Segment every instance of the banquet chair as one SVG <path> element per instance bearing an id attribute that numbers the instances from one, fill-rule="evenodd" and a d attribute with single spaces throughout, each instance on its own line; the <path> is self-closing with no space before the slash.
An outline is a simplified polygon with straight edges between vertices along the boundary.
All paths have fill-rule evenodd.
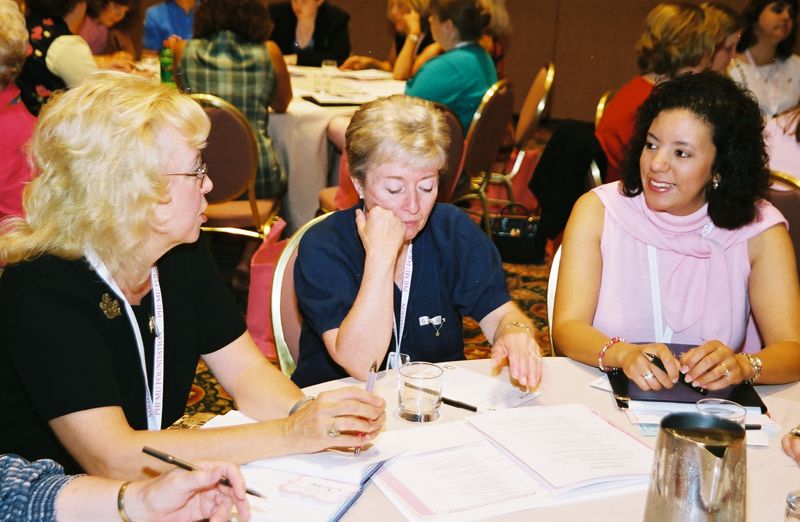
<path id="1" fill-rule="evenodd" d="M 328 217 L 331 213 L 326 213 L 312 219 L 295 232 L 287 242 L 277 261 L 271 288 L 270 311 L 276 350 L 281 371 L 290 378 L 296 367 L 296 361 L 299 354 L 299 343 L 302 324 L 302 318 L 298 305 L 294 282 L 294 265 L 297 257 L 298 247 L 303 236 L 312 226 Z"/>
<path id="2" fill-rule="evenodd" d="M 768 193 L 768 198 L 773 205 L 784 215 L 789 224 L 789 233 L 794 249 L 799 275 L 800 273 L 800 183 L 793 177 L 781 172 L 775 171 L 771 171 L 771 178 L 773 182 Z"/>
<path id="3" fill-rule="evenodd" d="M 503 206 L 515 202 L 513 181 L 520 171 L 528 153 L 526 146 L 530 140 L 534 130 L 538 128 L 547 107 L 555 73 L 555 65 L 551 62 L 540 69 L 532 82 L 522 106 L 514 133 L 514 139 L 513 148 L 510 156 L 513 160 L 513 165 L 507 173 L 492 173 L 488 184 L 500 184 L 504 186 L 507 194 L 507 199 L 492 201 Z M 523 183 L 527 188 L 527 179 Z"/>
<path id="4" fill-rule="evenodd" d="M 457 182 L 452 203 L 468 203 L 477 199 L 480 203 L 480 210 L 476 211 L 466 208 L 468 212 L 478 215 L 487 234 L 491 235 L 489 213 L 489 204 L 486 188 L 491 177 L 492 166 L 501 146 L 506 126 L 512 115 L 513 109 L 513 94 L 506 80 L 500 80 L 489 88 L 482 99 L 474 115 L 465 140 L 465 147 L 460 176 L 468 179 L 468 185 L 462 189 Z"/>
<path id="5" fill-rule="evenodd" d="M 597 128 L 607 106 L 610 102 L 614 95 L 616 91 L 612 89 L 604 92 L 601 96 L 596 107 L 594 123 L 596 128 Z"/>
<path id="6" fill-rule="evenodd" d="M 255 182 L 259 159 L 258 147 L 252 127 L 246 118 L 235 106 L 223 99 L 209 94 L 193 93 L 188 95 L 201 105 L 211 121 L 211 127 L 206 146 L 202 154 L 215 187 L 206 196 L 209 203 L 206 213 L 208 220 L 203 230 L 230 233 L 263 239 L 266 226 L 279 210 L 279 199 L 257 199 L 255 195 Z M 237 199 L 247 192 L 247 200 Z"/>
<path id="7" fill-rule="evenodd" d="M 546 304 L 549 336 L 552 354 L 556 354 L 553 342 L 552 330 L 554 306 L 559 268 L 560 265 L 561 249 L 560 245 L 553 256 L 548 280 L 547 291 L 547 300 Z"/>

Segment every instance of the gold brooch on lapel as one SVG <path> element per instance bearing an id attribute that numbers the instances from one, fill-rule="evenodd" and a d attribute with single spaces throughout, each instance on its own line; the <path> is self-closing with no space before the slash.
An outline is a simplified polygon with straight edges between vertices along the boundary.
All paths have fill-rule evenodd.
<path id="1" fill-rule="evenodd" d="M 121 310 L 119 302 L 116 298 L 112 298 L 108 293 L 103 293 L 99 306 L 105 316 L 109 319 L 113 319 L 121 315 Z"/>

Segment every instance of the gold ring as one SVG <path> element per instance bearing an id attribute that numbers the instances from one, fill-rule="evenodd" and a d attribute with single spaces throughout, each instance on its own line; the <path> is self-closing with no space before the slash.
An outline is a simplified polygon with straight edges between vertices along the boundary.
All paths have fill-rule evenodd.
<path id="1" fill-rule="evenodd" d="M 327 435 L 331 437 L 337 437 L 341 435 L 341 433 L 337 428 L 336 430 L 333 419 L 327 429 Z"/>
<path id="2" fill-rule="evenodd" d="M 722 376 L 722 378 L 726 378 L 729 376 L 730 372 L 730 371 L 727 367 L 723 362 L 722 362 L 717 365 L 717 366 L 721 366 L 724 372 Z"/>

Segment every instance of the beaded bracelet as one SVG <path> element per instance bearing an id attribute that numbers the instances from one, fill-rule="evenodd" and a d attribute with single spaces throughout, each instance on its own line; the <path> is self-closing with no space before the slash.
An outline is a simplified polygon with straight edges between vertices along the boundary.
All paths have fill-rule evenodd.
<path id="1" fill-rule="evenodd" d="M 120 517 L 123 522 L 132 522 L 125 509 L 125 498 L 124 498 L 126 490 L 131 483 L 131 481 L 122 483 L 118 491 L 117 500 L 117 504 L 118 512 Z"/>
<path id="2" fill-rule="evenodd" d="M 746 379 L 744 382 L 748 384 L 755 384 L 760 378 L 762 371 L 763 367 L 761 359 L 757 356 L 752 354 L 746 353 L 741 354 L 741 356 L 745 357 L 748 361 L 753 371 L 753 375 L 750 379 Z"/>
<path id="3" fill-rule="evenodd" d="M 617 337 L 613 337 L 608 341 L 604 343 L 600 350 L 598 357 L 598 368 L 606 374 L 617 368 L 609 367 L 604 366 L 604 357 L 608 349 L 615 344 L 621 342 L 625 342 L 624 338 Z"/>
<path id="4" fill-rule="evenodd" d="M 313 396 L 306 396 L 294 403 L 290 409 L 288 415 L 290 416 L 293 414 L 309 402 L 314 400 L 316 398 Z"/>

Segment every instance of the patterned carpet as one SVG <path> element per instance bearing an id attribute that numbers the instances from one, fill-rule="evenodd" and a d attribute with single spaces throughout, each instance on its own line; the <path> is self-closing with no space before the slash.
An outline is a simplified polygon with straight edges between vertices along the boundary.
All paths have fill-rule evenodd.
<path id="1" fill-rule="evenodd" d="M 547 282 L 549 271 L 549 265 L 526 265 L 505 263 L 504 269 L 509 290 L 512 298 L 535 323 L 537 331 L 536 339 L 545 354 L 550 354 L 550 348 L 546 307 Z M 196 377 L 187 404 L 187 415 L 203 412 L 221 414 L 226 412 L 233 407 L 233 402 L 202 361 L 198 365 Z M 464 322 L 465 354 L 466 359 L 488 358 L 490 346 L 481 332 L 477 322 L 467 318 Z M 226 258 L 225 246 L 220 246 L 216 240 L 212 244 L 224 276 L 231 277 L 232 269 L 219 257 Z M 239 304 L 246 304 L 246 293 L 233 291 Z"/>

